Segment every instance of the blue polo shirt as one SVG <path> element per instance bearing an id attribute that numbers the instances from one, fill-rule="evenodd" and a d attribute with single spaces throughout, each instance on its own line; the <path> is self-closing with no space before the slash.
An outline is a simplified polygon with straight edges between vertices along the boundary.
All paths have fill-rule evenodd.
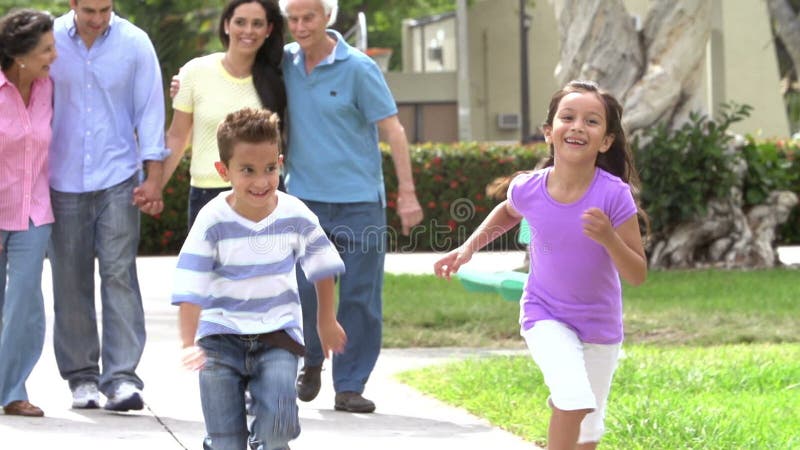
<path id="1" fill-rule="evenodd" d="M 302 199 L 330 203 L 377 202 L 385 205 L 385 196 L 376 122 L 396 114 L 397 107 L 382 73 L 376 63 L 368 56 L 347 44 L 339 33 L 328 29 L 329 34 L 338 41 L 331 57 L 317 65 L 310 74 L 306 74 L 304 55 L 298 43 L 287 44 L 284 50 L 283 69 L 288 99 L 288 125 L 289 131 L 286 170 L 286 186 L 289 193 Z"/>

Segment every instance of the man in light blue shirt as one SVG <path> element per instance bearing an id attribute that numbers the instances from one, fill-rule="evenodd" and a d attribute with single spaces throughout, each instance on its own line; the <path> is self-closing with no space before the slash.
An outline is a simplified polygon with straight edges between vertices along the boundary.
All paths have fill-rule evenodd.
<path id="1" fill-rule="evenodd" d="M 381 345 L 383 273 L 387 231 L 385 209 L 387 203 L 378 144 L 379 130 L 389 144 L 398 181 L 397 210 L 405 234 L 422 220 L 422 211 L 416 196 L 405 132 L 399 121 L 395 102 L 380 70 L 372 59 L 347 44 L 340 34 L 325 27 L 335 22 L 337 0 L 281 0 L 280 4 L 288 22 L 288 27 L 295 41 L 285 47 L 283 69 L 288 99 L 289 131 L 286 172 L 286 186 L 289 193 L 302 199 L 318 217 L 324 230 L 336 245 L 347 270 L 339 279 L 339 302 L 337 316 L 349 338 L 344 352 L 333 356 L 334 408 L 343 411 L 365 413 L 375 411 L 375 403 L 362 396 L 365 386 L 378 358 Z M 303 309 L 304 331 L 307 353 L 297 382 L 298 398 L 304 401 L 314 400 L 320 390 L 322 365 L 324 357 L 316 327 L 316 299 L 313 285 L 298 270 L 298 283 Z"/>
<path id="2" fill-rule="evenodd" d="M 59 56 L 50 71 L 55 85 L 53 131 L 50 158 L 51 197 L 56 221 L 48 253 L 52 264 L 55 310 L 54 349 L 61 376 L 67 380 L 73 393 L 73 408 L 99 408 L 101 391 L 107 398 L 105 408 L 115 412 L 143 409 L 142 382 L 135 372 L 145 344 L 144 317 L 136 270 L 136 256 L 139 240 L 139 209 L 150 214 L 159 213 L 163 207 L 161 196 L 162 161 L 167 154 L 164 143 L 164 104 L 161 74 L 154 48 L 145 32 L 113 14 L 113 0 L 70 0 L 71 11 L 55 20 L 54 33 Z M 94 292 L 94 263 L 97 257 L 101 279 L 102 323 L 102 351 L 97 330 Z M 142 169 L 146 170 L 146 178 L 140 182 Z"/>

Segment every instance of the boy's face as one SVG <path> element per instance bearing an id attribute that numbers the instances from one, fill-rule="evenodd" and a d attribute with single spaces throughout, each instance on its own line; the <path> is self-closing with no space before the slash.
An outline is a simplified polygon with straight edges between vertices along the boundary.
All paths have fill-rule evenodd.
<path id="1" fill-rule="evenodd" d="M 264 142 L 253 143 L 247 142 L 239 142 L 234 144 L 232 156 L 227 165 L 221 162 L 216 162 L 215 166 L 221 177 L 232 184 L 233 194 L 228 197 L 228 202 L 234 210 L 240 215 L 255 222 L 262 220 L 274 210 L 277 204 L 277 191 L 279 183 L 279 176 L 283 158 L 276 143 Z"/>

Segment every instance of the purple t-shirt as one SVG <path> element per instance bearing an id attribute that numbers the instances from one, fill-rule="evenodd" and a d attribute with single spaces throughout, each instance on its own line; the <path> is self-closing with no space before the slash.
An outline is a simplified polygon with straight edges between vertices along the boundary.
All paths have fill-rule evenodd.
<path id="1" fill-rule="evenodd" d="M 529 222 L 531 233 L 531 268 L 521 301 L 520 323 L 523 330 L 530 329 L 538 320 L 557 320 L 573 328 L 584 343 L 611 344 L 619 343 L 623 340 L 621 285 L 618 272 L 605 248 L 583 234 L 581 216 L 589 207 L 598 207 L 608 216 L 613 227 L 618 227 L 636 214 L 637 209 L 629 186 L 619 178 L 597 167 L 592 182 L 583 197 L 573 203 L 565 204 L 555 201 L 547 191 L 547 178 L 553 168 L 547 168 L 519 175 L 510 184 L 508 194 L 509 203 Z"/>

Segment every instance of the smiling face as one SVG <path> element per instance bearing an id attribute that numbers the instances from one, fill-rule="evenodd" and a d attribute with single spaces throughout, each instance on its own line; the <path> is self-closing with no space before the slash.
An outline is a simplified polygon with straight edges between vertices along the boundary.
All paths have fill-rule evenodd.
<path id="1" fill-rule="evenodd" d="M 559 103 L 551 125 L 543 127 L 546 142 L 553 146 L 555 158 L 566 162 L 589 162 L 593 165 L 599 153 L 605 153 L 614 141 L 614 135 L 607 135 L 607 125 L 605 105 L 598 95 L 592 92 L 573 92 L 564 96 Z"/>
<path id="2" fill-rule="evenodd" d="M 224 23 L 225 33 L 229 36 L 228 49 L 232 51 L 255 54 L 269 35 L 272 30 L 272 25 L 268 20 L 267 12 L 260 3 L 254 1 L 241 4 L 234 9 L 231 18 Z"/>
<path id="3" fill-rule="evenodd" d="M 34 48 L 29 52 L 17 59 L 19 63 L 24 64 L 25 70 L 35 78 L 44 78 L 49 76 L 50 67 L 57 55 L 55 45 L 54 37 L 52 32 L 48 32 L 43 34 Z"/>
<path id="4" fill-rule="evenodd" d="M 255 143 L 240 141 L 233 145 L 231 158 L 227 163 L 219 162 L 215 163 L 218 172 L 223 179 L 231 183 L 234 192 L 228 198 L 228 202 L 234 210 L 243 217 L 255 222 L 261 221 L 271 213 L 277 205 L 277 193 L 279 182 L 279 176 L 283 158 L 276 143 L 265 141 Z"/>
<path id="5" fill-rule="evenodd" d="M 113 4 L 112 0 L 70 0 L 70 5 L 75 13 L 75 21 L 79 36 L 83 39 L 87 46 L 91 46 L 95 39 L 104 33 L 108 27 L 110 22 L 112 12 Z"/>
<path id="6" fill-rule="evenodd" d="M 326 14 L 323 6 L 320 0 L 289 0 L 286 7 L 286 13 L 289 30 L 292 36 L 306 53 L 307 52 L 316 48 L 324 48 L 327 38 L 326 29 L 330 16 Z"/>

